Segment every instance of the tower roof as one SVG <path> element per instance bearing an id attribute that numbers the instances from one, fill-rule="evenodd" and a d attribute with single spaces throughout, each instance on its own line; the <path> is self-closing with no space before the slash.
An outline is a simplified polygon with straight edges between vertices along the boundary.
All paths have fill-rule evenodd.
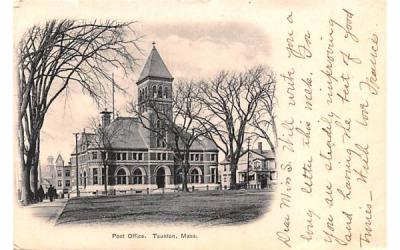
<path id="1" fill-rule="evenodd" d="M 153 47 L 142 71 L 137 82 L 137 84 L 139 84 L 145 80 L 152 77 L 155 78 L 160 78 L 169 80 L 173 81 L 173 78 L 162 59 L 155 46 L 155 44 L 153 41 Z"/>

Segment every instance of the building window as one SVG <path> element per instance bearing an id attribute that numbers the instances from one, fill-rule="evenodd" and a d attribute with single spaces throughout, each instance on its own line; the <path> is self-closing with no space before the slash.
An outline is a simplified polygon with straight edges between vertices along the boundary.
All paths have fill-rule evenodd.
<path id="1" fill-rule="evenodd" d="M 166 153 L 163 153 L 162 156 L 162 160 L 166 160 Z"/>
<path id="2" fill-rule="evenodd" d="M 68 177 L 70 176 L 70 170 L 66 170 L 65 172 L 65 176 Z"/>
<path id="3" fill-rule="evenodd" d="M 168 89 L 169 88 L 165 87 L 164 92 L 165 97 L 167 100 L 168 96 Z"/>
<path id="4" fill-rule="evenodd" d="M 140 162 L 143 158 L 143 153 L 138 153 L 138 160 L 140 160 Z"/>
<path id="5" fill-rule="evenodd" d="M 191 183 L 199 183 L 199 173 L 197 169 L 193 169 L 191 173 Z"/>
<path id="6" fill-rule="evenodd" d="M 133 160 L 137 160 L 137 153 L 133 153 Z"/>
<path id="7" fill-rule="evenodd" d="M 66 180 L 65 182 L 65 186 L 68 187 L 70 187 L 70 180 Z"/>
<path id="8" fill-rule="evenodd" d="M 61 170 L 57 170 L 57 176 L 60 177 L 62 176 L 62 171 Z"/>
<path id="9" fill-rule="evenodd" d="M 121 160 L 121 153 L 116 153 L 116 160 Z"/>
<path id="10" fill-rule="evenodd" d="M 216 156 L 215 158 L 216 155 L 215 154 L 211 154 L 211 161 L 215 161 L 216 159 L 215 160 Z"/>
<path id="11" fill-rule="evenodd" d="M 116 183 L 117 185 L 120 184 L 127 184 L 127 175 L 125 170 L 124 169 L 120 169 L 117 173 L 116 179 Z"/>
<path id="12" fill-rule="evenodd" d="M 143 179 L 142 171 L 140 169 L 136 169 L 133 173 L 133 184 L 143 184 L 142 177 Z"/>
<path id="13" fill-rule="evenodd" d="M 217 177 L 216 174 L 216 168 L 212 168 L 210 169 L 211 171 L 211 183 L 216 183 L 217 182 L 216 177 Z"/>
<path id="14" fill-rule="evenodd" d="M 190 161 L 194 161 L 194 154 L 190 154 Z"/>
<path id="15" fill-rule="evenodd" d="M 132 160 L 132 153 L 128 153 L 128 160 Z"/>
<path id="16" fill-rule="evenodd" d="M 224 165 L 224 171 L 226 171 L 226 165 Z"/>
<path id="17" fill-rule="evenodd" d="M 97 160 L 97 152 L 92 152 L 92 160 Z"/>
<path id="18" fill-rule="evenodd" d="M 104 184 L 105 182 L 105 172 L 106 172 L 104 168 L 101 168 L 101 171 L 100 169 L 102 178 L 101 183 Z"/>
<path id="19" fill-rule="evenodd" d="M 116 160 L 116 153 L 114 152 L 108 152 L 108 159 L 111 160 Z"/>
<path id="20" fill-rule="evenodd" d="M 153 98 L 156 98 L 157 96 L 157 88 L 158 87 L 154 86 L 153 86 L 152 90 L 153 88 L 153 92 L 152 95 L 153 93 Z"/>
<path id="21" fill-rule="evenodd" d="M 99 169 L 95 168 L 93 170 L 93 185 L 99 184 L 98 183 L 98 170 Z"/>
<path id="22" fill-rule="evenodd" d="M 126 153 L 122 153 L 122 160 L 126 160 Z"/>
<path id="23" fill-rule="evenodd" d="M 163 87 L 159 86 L 158 91 L 157 98 L 162 98 L 162 88 Z"/>
<path id="24" fill-rule="evenodd" d="M 62 187 L 62 181 L 60 180 L 58 180 L 58 187 Z"/>

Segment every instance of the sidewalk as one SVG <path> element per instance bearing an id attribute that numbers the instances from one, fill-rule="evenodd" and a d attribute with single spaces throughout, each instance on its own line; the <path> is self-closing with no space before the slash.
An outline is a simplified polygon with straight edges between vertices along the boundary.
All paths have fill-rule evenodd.
<path id="1" fill-rule="evenodd" d="M 29 209 L 35 217 L 42 219 L 47 222 L 52 223 L 50 224 L 55 224 L 58 218 L 62 212 L 68 200 L 69 199 L 58 199 L 52 202 L 51 203 L 48 199 L 42 202 L 30 205 L 26 207 L 23 208 L 25 209 Z"/>

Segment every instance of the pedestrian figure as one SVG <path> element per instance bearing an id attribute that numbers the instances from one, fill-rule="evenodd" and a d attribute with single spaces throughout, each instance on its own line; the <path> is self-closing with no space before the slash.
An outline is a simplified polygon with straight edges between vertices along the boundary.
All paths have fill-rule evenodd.
<path id="1" fill-rule="evenodd" d="M 44 198 L 45 194 L 42 186 L 41 184 L 38 190 L 38 197 L 40 202 L 42 202 Z"/>
<path id="2" fill-rule="evenodd" d="M 48 193 L 47 191 L 48 195 L 48 196 L 50 200 L 50 202 L 53 202 L 53 198 L 54 196 L 55 190 L 51 184 L 50 183 L 50 187 L 48 189 Z"/>

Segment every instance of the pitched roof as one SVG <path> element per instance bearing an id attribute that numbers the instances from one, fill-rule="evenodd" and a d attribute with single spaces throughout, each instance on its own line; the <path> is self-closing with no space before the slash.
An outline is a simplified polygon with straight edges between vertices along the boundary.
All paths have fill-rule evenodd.
<path id="1" fill-rule="evenodd" d="M 58 156 L 56 160 L 56 165 L 59 166 L 63 166 L 64 165 L 64 161 L 61 155 L 62 154 L 58 154 Z"/>
<path id="2" fill-rule="evenodd" d="M 218 149 L 218 148 L 215 143 L 211 140 L 207 138 L 202 137 L 195 140 L 190 148 L 190 150 L 194 150 L 209 151 L 217 151 Z"/>
<path id="3" fill-rule="evenodd" d="M 111 139 L 111 143 L 113 148 L 119 148 L 140 149 L 144 149 L 148 148 L 147 141 L 144 137 L 142 131 L 143 129 L 137 118 L 129 117 L 118 117 L 109 125 L 108 130 L 112 131 L 113 135 Z"/>
<path id="4" fill-rule="evenodd" d="M 169 80 L 173 80 L 173 78 L 171 74 L 167 68 L 159 53 L 158 52 L 153 43 L 153 47 L 141 73 L 137 82 L 137 84 L 138 84 L 142 82 L 146 79 L 151 77 L 168 79 Z"/>
<path id="5" fill-rule="evenodd" d="M 150 141 L 149 134 L 148 130 L 141 124 L 138 118 L 134 117 L 118 117 L 105 129 L 111 134 L 110 138 L 111 142 L 110 146 L 114 149 L 120 149 L 139 150 L 137 149 L 145 150 L 149 148 L 148 142 Z M 196 151 L 218 151 L 218 149 L 214 142 L 208 139 L 203 137 L 204 138 L 198 138 L 192 145 L 190 149 Z M 88 147 L 93 149 L 99 147 L 99 142 L 101 145 L 101 139 L 97 137 L 97 135 L 93 133 L 86 133 L 78 139 L 78 148 L 80 153 L 82 143 L 86 143 Z M 75 146 L 71 154 L 71 155 L 75 155 Z"/>
<path id="6" fill-rule="evenodd" d="M 271 159 L 275 159 L 275 157 L 274 153 L 270 150 L 251 149 L 250 150 L 251 154 L 250 159 L 253 160 L 258 158 L 262 158 L 264 160 Z M 248 152 L 248 148 L 241 153 L 240 159 L 241 158 L 246 155 L 247 155 Z M 226 159 L 226 158 L 219 163 L 221 164 L 229 164 L 229 159 Z M 257 155 L 254 155 L 255 154 Z"/>
<path id="7" fill-rule="evenodd" d="M 256 149 L 252 149 L 249 151 L 257 154 L 266 159 L 273 159 L 275 158 L 274 153 L 270 150 L 264 150 Z M 248 150 L 247 150 L 243 153 L 247 153 Z"/>

